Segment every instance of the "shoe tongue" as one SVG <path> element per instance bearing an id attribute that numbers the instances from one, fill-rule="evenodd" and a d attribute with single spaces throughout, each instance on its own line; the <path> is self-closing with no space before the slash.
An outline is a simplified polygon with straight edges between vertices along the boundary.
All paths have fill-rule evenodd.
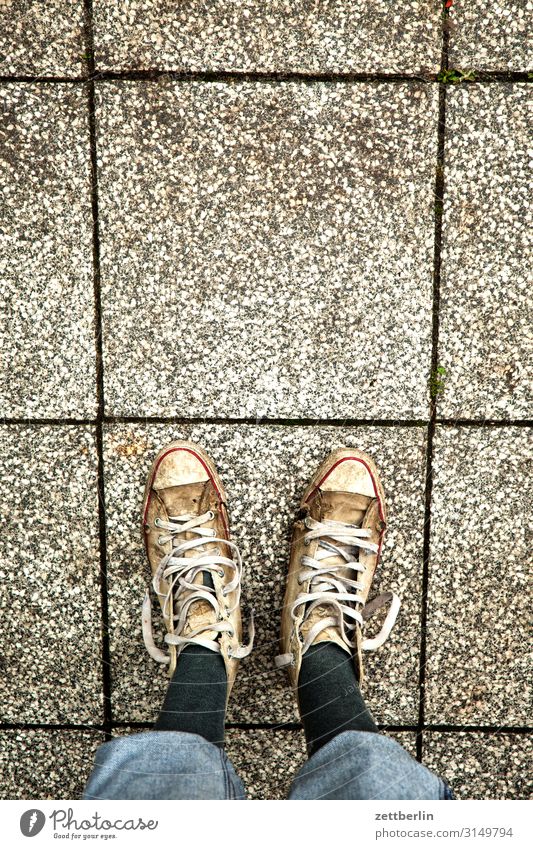
<path id="1" fill-rule="evenodd" d="M 373 499 L 367 496 L 345 492 L 319 491 L 318 495 L 309 506 L 309 512 L 311 517 L 321 522 L 332 521 L 361 526 L 369 506 Z M 324 565 L 341 565 L 346 561 L 339 555 L 332 553 L 331 557 L 326 558 L 320 562 Z M 344 545 L 324 536 L 325 540 L 337 545 Z"/>
<path id="2" fill-rule="evenodd" d="M 207 601 L 201 599 L 192 603 L 189 608 L 187 620 L 183 632 L 183 636 L 186 636 L 198 627 L 209 625 L 215 622 L 217 617 L 213 608 Z M 200 572 L 192 583 L 202 586 L 214 588 L 213 582 L 209 572 Z M 204 631 L 201 636 L 205 639 L 215 640 L 219 633 L 215 631 Z"/>
<path id="3" fill-rule="evenodd" d="M 373 499 L 368 496 L 351 493 L 319 490 L 316 497 L 309 506 L 309 513 L 311 517 L 319 521 L 334 521 L 361 526 L 369 506 Z M 303 637 L 318 620 L 333 615 L 337 616 L 337 611 L 325 602 L 313 609 L 305 622 L 301 627 L 301 632 Z M 340 630 L 337 626 L 332 626 L 321 631 L 313 641 L 313 644 L 325 641 L 333 641 L 350 653 L 349 649 L 343 641 Z M 331 557 L 325 558 L 320 562 L 322 566 L 343 566 L 346 562 L 341 556 L 332 553 Z M 340 577 L 355 578 L 355 572 L 350 569 L 341 569 L 335 574 Z M 343 546 L 332 539 L 324 538 L 334 544 Z M 358 558 L 356 553 L 353 558 Z M 326 581 L 328 576 L 323 576 Z"/>
<path id="4" fill-rule="evenodd" d="M 200 515 L 213 508 L 214 491 L 211 482 L 198 482 L 162 489 L 158 494 L 166 509 L 169 516 L 177 516 L 185 514 Z M 187 622 L 183 631 L 183 637 L 195 629 L 216 622 L 216 614 L 212 606 L 206 601 L 201 599 L 192 603 L 188 612 Z M 213 586 L 211 575 L 208 571 L 201 571 L 195 576 L 193 583 L 199 586 Z M 208 542 L 208 544 L 185 552 L 183 556 L 193 558 L 214 548 L 217 544 Z M 178 535 L 175 540 L 179 543 L 186 540 L 197 539 L 198 535 L 193 530 Z M 206 631 L 201 636 L 206 639 L 216 639 L 218 632 L 214 631 Z M 210 527 L 215 525 L 215 521 L 208 521 L 201 527 Z"/>

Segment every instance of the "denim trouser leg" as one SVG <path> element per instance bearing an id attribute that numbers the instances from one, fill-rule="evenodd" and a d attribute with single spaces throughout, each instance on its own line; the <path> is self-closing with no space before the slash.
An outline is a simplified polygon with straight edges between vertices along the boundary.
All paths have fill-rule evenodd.
<path id="1" fill-rule="evenodd" d="M 326 799 L 349 800 L 379 799 L 392 800 L 436 800 L 453 798 L 450 788 L 441 779 L 415 760 L 399 743 L 381 734 L 359 731 L 346 731 L 336 736 L 317 751 L 301 768 L 293 781 L 289 798 L 296 800 Z"/>
<path id="2" fill-rule="evenodd" d="M 96 752 L 95 764 L 83 795 L 84 799 L 149 800 L 245 799 L 245 793 L 243 785 L 223 750 L 196 734 L 168 731 L 150 731 L 114 739 L 101 745 Z"/>
<path id="3" fill-rule="evenodd" d="M 95 764 L 84 793 L 84 799 L 169 799 L 245 799 L 244 786 L 223 750 L 198 735 L 181 732 L 151 731 L 115 739 L 100 746 L 96 753 Z M 449 788 L 439 777 L 417 762 L 395 741 L 381 734 L 357 731 L 346 731 L 333 738 L 306 762 L 294 778 L 289 799 L 392 799 L 396 800 L 419 799 L 446 799 L 454 798 Z"/>

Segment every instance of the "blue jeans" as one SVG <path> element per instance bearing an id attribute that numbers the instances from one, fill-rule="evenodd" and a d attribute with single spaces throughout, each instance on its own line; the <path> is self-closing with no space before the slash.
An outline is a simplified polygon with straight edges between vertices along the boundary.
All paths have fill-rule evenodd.
<path id="1" fill-rule="evenodd" d="M 84 792 L 83 799 L 150 800 L 245 799 L 245 789 L 233 766 L 222 749 L 195 734 L 169 731 L 150 731 L 114 739 L 101 745 L 96 754 L 94 768 Z M 365 799 L 422 800 L 452 799 L 454 795 L 443 780 L 419 763 L 397 742 L 381 734 L 359 731 L 345 731 L 332 739 L 317 751 L 300 769 L 292 782 L 289 799 L 304 800 L 316 799 L 359 800 Z"/>

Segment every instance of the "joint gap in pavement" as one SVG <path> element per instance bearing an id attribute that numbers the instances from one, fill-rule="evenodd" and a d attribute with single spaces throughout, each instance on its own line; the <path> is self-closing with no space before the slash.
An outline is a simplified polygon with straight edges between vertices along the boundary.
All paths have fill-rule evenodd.
<path id="1" fill-rule="evenodd" d="M 103 724 L 92 724 L 78 723 L 58 722 L 54 723 L 38 722 L 12 722 L 6 721 L 0 723 L 0 731 L 29 731 L 33 730 L 52 731 L 83 731 L 98 732 L 103 733 L 105 729 Z"/>
<path id="2" fill-rule="evenodd" d="M 100 584 L 102 640 L 101 646 L 103 713 L 106 739 L 110 739 L 112 717 L 109 626 L 109 606 L 107 584 L 107 553 L 103 440 L 104 394 L 102 336 L 101 283 L 100 260 L 97 150 L 94 83 L 90 79 L 87 86 L 91 193 L 92 223 L 94 306 L 97 413 L 95 425 L 97 460 L 98 517 L 99 529 L 99 580 Z M 87 60 L 90 78 L 94 73 L 94 61 L 92 0 L 85 0 L 85 12 L 86 24 L 85 29 Z"/>
<path id="3" fill-rule="evenodd" d="M 529 419 L 513 419 L 509 418 L 495 419 L 481 419 L 441 418 L 437 417 L 436 421 L 438 425 L 448 427 L 488 427 L 492 428 L 503 427 L 522 427 L 527 428 L 533 426 L 533 420 Z"/>
<path id="4" fill-rule="evenodd" d="M 438 98 L 437 144 L 437 154 L 435 171 L 434 224 L 433 296 L 432 319 L 432 339 L 431 362 L 429 379 L 430 397 L 430 421 L 427 431 L 423 553 L 422 591 L 420 619 L 421 634 L 420 639 L 419 672 L 419 699 L 418 722 L 416 742 L 416 757 L 421 763 L 423 755 L 423 738 L 425 723 L 425 690 L 426 676 L 428 601 L 430 556 L 432 487 L 433 483 L 433 449 L 437 415 L 438 381 L 439 370 L 438 357 L 442 238 L 443 217 L 445 124 L 446 110 L 446 85 L 442 81 L 439 85 Z M 442 44 L 440 77 L 448 68 L 449 34 L 449 18 L 448 11 L 443 4 L 442 19 Z"/>
<path id="5" fill-rule="evenodd" d="M 372 418 L 368 419 L 312 419 L 242 418 L 204 417 L 190 418 L 166 416 L 122 416 L 104 415 L 103 425 L 122 424 L 141 424 L 145 425 L 156 424 L 191 425 L 200 424 L 224 424 L 230 426 L 246 425 L 316 427 L 352 427 L 365 426 L 423 428 L 428 426 L 429 420 L 412 419 L 396 420 Z M 27 416 L 23 417 L 0 417 L 0 426 L 94 426 L 100 421 L 96 418 L 48 417 L 38 417 Z M 533 419 L 514 419 L 510 418 L 494 419 L 484 418 L 480 419 L 441 417 L 437 416 L 435 420 L 436 424 L 445 427 L 485 427 L 490 428 L 509 427 L 533 428 Z"/>
<path id="6" fill-rule="evenodd" d="M 83 85 L 89 83 L 100 83 L 121 81 L 142 82 L 156 82 L 162 80 L 181 82 L 254 82 L 259 84 L 277 82 L 300 82 L 305 84 L 326 83 L 344 83 L 348 84 L 369 83 L 388 84 L 401 83 L 418 83 L 439 85 L 443 83 L 454 87 L 478 84 L 531 82 L 532 71 L 485 71 L 475 69 L 456 70 L 456 77 L 439 79 L 440 74 L 409 74 L 363 73 L 336 73 L 310 74 L 294 72 L 273 72 L 201 71 L 195 72 L 158 69 L 114 71 L 92 71 L 86 75 L 67 76 L 39 75 L 34 74 L 0 75 L 0 84 L 62 84 Z M 91 60 L 94 64 L 94 53 L 90 53 Z"/>
<path id="7" fill-rule="evenodd" d="M 226 425 L 230 426 L 249 425 L 299 427 L 346 427 L 369 426 L 392 427 L 427 427 L 428 421 L 417 419 L 396 420 L 373 418 L 364 419 L 356 418 L 341 418 L 329 419 L 319 418 L 313 419 L 301 418 L 239 417 L 195 417 L 151 416 L 114 416 L 108 415 L 104 417 L 104 424 L 145 424 L 150 423 L 157 424 L 192 425 Z"/>

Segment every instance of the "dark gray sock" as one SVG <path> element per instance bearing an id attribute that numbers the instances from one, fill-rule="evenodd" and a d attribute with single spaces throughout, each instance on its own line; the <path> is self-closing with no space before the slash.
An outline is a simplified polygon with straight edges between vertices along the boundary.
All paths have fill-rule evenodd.
<path id="1" fill-rule="evenodd" d="M 309 756 L 338 734 L 348 730 L 358 730 L 380 733 L 364 701 L 357 681 L 353 659 L 336 643 L 325 641 L 310 646 L 303 657 L 298 684 L 298 698 L 301 717 L 305 733 Z"/>
<path id="2" fill-rule="evenodd" d="M 180 653 L 174 674 L 169 684 L 162 708 L 154 727 L 154 730 L 181 731 L 200 735 L 218 746 L 223 748 L 227 689 L 227 675 L 224 661 L 221 655 L 201 646 L 189 645 Z M 213 587 L 211 574 L 204 572 L 204 585 Z"/>

